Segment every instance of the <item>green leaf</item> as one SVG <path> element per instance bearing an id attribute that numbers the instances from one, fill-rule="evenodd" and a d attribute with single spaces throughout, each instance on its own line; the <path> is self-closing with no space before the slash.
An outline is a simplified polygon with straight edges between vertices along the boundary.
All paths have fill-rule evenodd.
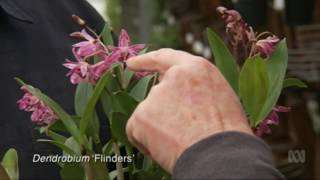
<path id="1" fill-rule="evenodd" d="M 59 120 L 57 120 L 52 123 L 51 123 L 45 127 L 41 128 L 42 130 L 43 128 L 43 132 L 40 133 L 42 133 L 47 129 L 49 129 L 53 131 L 67 133 L 68 131 L 66 127 L 64 125 L 62 121 L 58 119 Z M 80 117 L 78 116 L 71 116 L 73 120 L 77 127 L 79 127 Z"/>
<path id="2" fill-rule="evenodd" d="M 112 96 L 105 91 L 104 90 L 101 94 L 100 99 L 101 104 L 104 112 L 108 118 L 109 119 L 111 119 L 111 114 L 113 110 L 114 107 L 112 107 L 113 101 L 112 103 L 113 99 L 112 101 Z"/>
<path id="3" fill-rule="evenodd" d="M 81 155 L 76 153 L 78 152 L 76 152 L 72 149 L 63 143 L 53 140 L 45 139 L 39 139 L 36 141 L 40 142 L 49 143 L 54 145 L 58 147 L 62 150 L 63 150 L 64 154 L 75 155 Z"/>
<path id="4" fill-rule="evenodd" d="M 90 157 L 91 157 L 91 159 L 89 163 L 84 163 L 84 164 L 86 171 L 86 175 L 90 174 L 95 177 L 92 179 L 103 180 L 109 180 L 109 176 L 108 169 L 106 166 L 106 163 L 99 161 L 94 161 L 93 158 L 95 154 L 93 154 L 89 152 L 87 155 Z"/>
<path id="5" fill-rule="evenodd" d="M 143 170 L 148 171 L 152 168 L 153 164 L 153 162 L 149 157 L 145 156 L 144 155 L 143 164 L 143 168 L 142 166 Z"/>
<path id="6" fill-rule="evenodd" d="M 113 95 L 113 108 L 114 106 L 113 112 L 120 112 L 126 115 L 131 116 L 131 115 L 135 109 L 138 104 L 138 101 L 137 101 L 132 97 L 128 94 L 124 92 L 118 92 Z"/>
<path id="7" fill-rule="evenodd" d="M 3 180 L 10 180 L 10 179 L 6 171 L 2 166 L 0 163 L 0 179 Z"/>
<path id="8" fill-rule="evenodd" d="M 75 98 L 75 109 L 78 116 L 82 116 L 93 93 L 93 86 L 89 83 L 83 82 L 85 83 L 81 83 L 77 86 Z M 94 111 L 91 118 L 92 118 L 92 121 L 89 122 L 89 125 L 86 132 L 87 132 L 88 135 L 93 136 L 98 136 L 100 128 L 98 127 L 100 126 L 98 116 L 97 116 L 95 111 Z"/>
<path id="9" fill-rule="evenodd" d="M 104 112 L 107 116 L 109 120 L 113 118 L 111 117 L 113 112 L 120 112 L 129 116 L 130 116 L 136 107 L 138 103 L 135 99 L 126 93 L 124 92 L 118 92 L 114 94 L 110 95 L 109 93 L 105 92 L 103 92 L 100 98 L 101 102 Z"/>
<path id="10" fill-rule="evenodd" d="M 46 131 L 46 135 L 52 138 L 53 140 L 63 143 L 67 140 L 67 138 L 51 130 L 47 129 Z"/>
<path id="11" fill-rule="evenodd" d="M 72 151 L 79 155 L 81 154 L 81 149 L 79 145 L 75 140 L 73 137 L 70 137 L 65 141 L 64 145 L 71 149 L 72 149 Z M 68 151 L 67 153 L 69 154 Z"/>
<path id="12" fill-rule="evenodd" d="M 267 98 L 269 86 L 269 82 L 268 75 L 267 66 L 264 60 L 260 57 L 257 56 L 246 60 L 245 64 L 244 64 L 240 73 L 239 82 L 239 94 L 245 109 L 248 114 L 252 125 L 259 121 L 259 114 Z"/>
<path id="13" fill-rule="evenodd" d="M 114 44 L 112 34 L 108 24 L 106 23 L 104 26 L 104 27 L 101 34 L 102 39 L 105 45 L 112 45 Z"/>
<path id="14" fill-rule="evenodd" d="M 114 137 L 120 142 L 126 146 L 130 144 L 127 137 L 126 132 L 126 124 L 129 118 L 130 117 L 121 113 L 115 112 L 113 113 L 112 114 L 111 125 L 111 130 L 113 137 Z"/>
<path id="15" fill-rule="evenodd" d="M 109 71 L 103 75 L 96 85 L 96 86 L 94 89 L 94 91 L 87 105 L 83 115 L 80 121 L 80 131 L 83 135 L 84 134 L 86 130 L 90 120 L 93 116 L 93 114 L 95 111 L 95 106 L 104 88 L 108 82 L 110 78 L 109 73 Z"/>
<path id="16" fill-rule="evenodd" d="M 139 55 L 143 55 L 143 54 L 147 53 L 148 49 L 148 47 L 145 48 L 139 52 Z"/>
<path id="17" fill-rule="evenodd" d="M 213 53 L 216 65 L 220 71 L 224 76 L 227 80 L 235 92 L 238 93 L 238 82 L 239 72 L 238 67 L 235 60 L 229 50 L 225 45 L 223 41 L 216 33 L 209 29 L 207 29 L 207 34 L 209 43 Z"/>
<path id="18" fill-rule="evenodd" d="M 112 155 L 113 151 L 112 145 L 112 141 L 107 142 L 104 146 L 103 145 L 102 152 L 106 155 Z"/>
<path id="19" fill-rule="evenodd" d="M 282 89 L 288 88 L 289 87 L 293 87 L 293 86 L 301 88 L 307 88 L 307 85 L 305 83 L 298 79 L 294 78 L 287 78 L 286 80 L 285 78 Z"/>
<path id="20" fill-rule="evenodd" d="M 33 87 L 24 83 L 23 81 L 17 78 L 15 78 L 18 82 L 20 84 L 24 85 L 25 88 L 32 94 L 37 97 L 41 100 L 55 112 L 58 117 L 63 123 L 66 128 L 71 135 L 75 137 L 76 140 L 80 143 L 84 143 L 83 140 L 84 140 L 80 133 L 78 128 L 76 124 L 74 122 L 71 116 L 62 109 L 57 103 L 47 96 L 40 91 L 40 90 Z"/>
<path id="21" fill-rule="evenodd" d="M 60 171 L 60 175 L 63 180 L 72 180 L 70 179 L 84 180 L 86 179 L 85 174 L 84 168 L 83 167 L 81 163 L 65 163 L 63 167 Z"/>
<path id="22" fill-rule="evenodd" d="M 150 87 L 150 82 L 153 78 L 155 76 L 148 75 L 150 76 L 146 76 L 140 79 L 137 83 L 132 89 L 130 92 L 130 95 L 138 101 L 140 102 L 146 97 L 148 90 Z"/>
<path id="23" fill-rule="evenodd" d="M 129 84 L 135 73 L 136 72 L 129 70 L 127 67 L 124 71 L 124 76 L 125 82 L 124 86 L 125 84 L 125 88 L 127 88 Z"/>
<path id="24" fill-rule="evenodd" d="M 78 85 L 76 89 L 75 98 L 75 109 L 76 113 L 78 116 L 82 116 L 89 101 L 89 100 L 93 93 L 93 88 L 91 84 L 84 82 L 79 84 Z"/>
<path id="25" fill-rule="evenodd" d="M 5 170 L 7 174 L 10 178 L 12 180 L 18 180 L 19 178 L 19 172 L 18 159 L 18 155 L 15 149 L 11 148 L 4 154 L 1 164 L 2 166 Z"/>
<path id="26" fill-rule="evenodd" d="M 275 49 L 270 58 L 267 59 L 266 62 L 268 69 L 269 80 L 270 84 L 267 99 L 258 117 L 259 121 L 256 122 L 255 126 L 259 124 L 263 119 L 265 119 L 277 102 L 281 93 L 282 88 L 286 73 L 288 61 L 288 52 L 286 43 L 285 39 L 278 43 Z"/>

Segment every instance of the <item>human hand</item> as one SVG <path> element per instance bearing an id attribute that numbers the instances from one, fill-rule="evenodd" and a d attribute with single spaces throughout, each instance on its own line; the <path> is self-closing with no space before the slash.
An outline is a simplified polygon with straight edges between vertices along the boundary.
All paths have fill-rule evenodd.
<path id="1" fill-rule="evenodd" d="M 169 49 L 163 49 L 131 58 L 127 62 L 127 66 L 134 71 L 160 72 L 160 83 L 154 86 L 145 100 L 139 104 L 129 120 L 126 129 L 129 140 L 141 151 L 148 155 L 166 170 L 171 173 L 177 160 L 186 149 L 195 143 L 211 135 L 226 131 L 238 131 L 253 135 L 241 105 L 238 98 L 226 80 L 216 67 L 201 57 L 195 56 L 185 52 Z"/>

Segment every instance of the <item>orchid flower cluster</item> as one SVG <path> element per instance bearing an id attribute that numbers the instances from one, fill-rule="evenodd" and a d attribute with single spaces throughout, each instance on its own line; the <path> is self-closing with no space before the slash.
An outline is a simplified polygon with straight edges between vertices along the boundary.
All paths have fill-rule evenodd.
<path id="1" fill-rule="evenodd" d="M 246 23 L 238 12 L 234 10 L 229 10 L 224 7 L 218 7 L 217 11 L 226 24 L 226 33 L 231 45 L 233 48 L 233 54 L 235 57 L 237 63 L 241 66 L 241 57 L 239 57 L 239 50 L 246 53 L 242 56 L 248 61 L 252 60 L 253 57 L 261 57 L 265 59 L 265 61 L 270 61 L 277 45 L 279 44 L 280 40 L 277 36 L 269 32 L 258 33 L 254 32 L 253 28 Z M 290 112 L 290 107 L 275 105 L 272 108 L 270 113 L 263 119 L 258 119 L 257 123 L 252 125 L 256 135 L 261 137 L 265 134 L 271 133 L 270 125 L 279 125 L 279 118 L 278 112 Z M 304 84 L 296 79 L 295 79 L 296 84 Z M 287 63 L 283 64 L 285 72 L 285 70 Z M 285 52 L 281 52 L 285 55 L 288 54 Z M 244 98 L 246 97 L 241 97 L 241 93 L 239 98 Z M 276 60 L 280 61 L 283 59 L 278 59 Z M 243 107 L 247 110 L 249 108 Z"/>
<path id="2" fill-rule="evenodd" d="M 63 64 L 69 71 L 67 75 L 71 83 L 77 86 L 75 94 L 75 113 L 71 115 L 52 99 L 36 88 L 16 78 L 17 82 L 22 86 L 24 96 L 17 102 L 21 110 L 32 112 L 31 119 L 37 126 L 39 132 L 47 135 L 50 139 L 39 139 L 40 142 L 50 143 L 60 148 L 64 155 L 85 156 L 91 157 L 91 162 L 63 163 L 58 163 L 61 168 L 60 174 L 63 179 L 117 179 L 121 180 L 125 177 L 132 179 L 170 179 L 169 175 L 150 159 L 139 152 L 130 144 L 125 131 L 127 121 L 139 103 L 145 99 L 151 87 L 158 82 L 158 75 L 145 72 L 134 72 L 128 69 L 125 63 L 129 58 L 143 53 L 147 50 L 144 44 L 132 44 L 128 34 L 124 29 L 120 33 L 118 43 L 114 44 L 113 35 L 107 24 L 99 35 L 89 27 L 83 19 L 74 15 L 73 20 L 82 27 L 81 31 L 72 33 L 71 37 L 81 39 L 81 42 L 74 44 L 72 50 L 75 59 L 74 61 L 67 59 Z M 292 86 L 305 87 L 303 83 L 297 79 L 291 78 L 285 78 L 288 59 L 288 54 L 285 40 L 281 40 L 273 34 L 267 32 L 259 34 L 254 32 L 252 28 L 244 22 L 238 12 L 221 7 L 217 9 L 226 23 L 226 31 L 233 49 L 233 53 L 230 52 L 228 47 L 216 33 L 209 29 L 207 32 L 208 40 L 214 56 L 214 62 L 241 100 L 242 105 L 248 116 L 249 122 L 256 135 L 261 136 L 271 132 L 269 125 L 277 125 L 279 121 L 278 112 L 288 112 L 290 108 L 276 105 L 283 88 Z M 103 163 L 93 161 L 92 157 L 97 154 L 108 156 L 117 156 L 125 155 L 131 158 L 130 162 Z M 111 138 L 104 144 L 101 138 L 100 125 L 101 121 L 108 121 Z M 101 111 L 105 116 L 98 115 L 97 110 Z M 239 52 L 246 52 L 240 57 Z M 244 58 L 243 62 L 238 59 Z"/>
<path id="3" fill-rule="evenodd" d="M 94 35 L 90 35 L 84 28 L 79 32 L 75 32 L 70 34 L 71 37 L 82 39 L 83 41 L 77 43 L 72 46 L 72 51 L 75 58 L 76 62 L 67 59 L 63 66 L 71 70 L 67 74 L 72 84 L 79 84 L 85 82 L 92 84 L 95 84 L 106 71 L 115 63 L 125 63 L 127 59 L 137 55 L 145 48 L 145 44 L 137 44 L 131 45 L 131 40 L 128 34 L 125 30 L 121 30 L 119 37 L 118 46 L 105 46 L 101 39 L 101 37 L 94 32 L 90 27 L 85 26 L 85 21 L 78 16 L 74 15 L 72 17 L 76 23 L 86 27 Z M 20 88 L 26 93 L 18 102 L 20 109 L 28 112 L 32 110 L 31 121 L 39 125 L 48 124 L 57 119 L 55 113 L 38 98 L 34 96 L 24 87 Z M 136 72 L 134 77 L 139 78 L 150 74 L 146 72 Z M 94 63 L 89 63 L 93 61 L 93 56 L 100 62 Z"/>
<path id="4" fill-rule="evenodd" d="M 109 69 L 112 64 L 120 62 L 125 62 L 129 58 L 138 55 L 141 50 L 145 48 L 145 44 L 139 44 L 131 45 L 130 46 L 131 42 L 130 38 L 125 30 L 122 30 L 119 36 L 118 46 L 115 47 L 111 46 L 105 46 L 98 35 L 88 27 L 87 27 L 96 37 L 92 37 L 84 28 L 81 32 L 75 32 L 71 34 L 71 37 L 75 37 L 85 40 L 73 45 L 72 51 L 77 61 L 73 62 L 67 59 L 63 65 L 70 70 L 67 76 L 70 76 L 71 83 L 78 84 L 85 81 L 94 84 L 97 82 L 107 69 Z M 73 19 L 81 25 L 85 25 L 85 22 L 79 17 L 74 15 Z M 100 62 L 93 64 L 89 63 L 91 57 L 97 56 Z M 138 76 L 142 74 L 140 72 Z"/>
<path id="5" fill-rule="evenodd" d="M 86 156 L 91 157 L 90 162 L 64 163 L 58 163 L 61 168 L 60 174 L 62 179 L 87 179 L 91 180 L 96 179 L 124 179 L 125 175 L 133 179 L 138 179 L 147 173 L 151 179 L 168 179 L 168 174 L 146 156 L 139 152 L 135 152 L 128 140 L 125 131 L 126 123 L 136 107 L 146 96 L 152 86 L 157 83 L 157 73 L 153 74 L 146 72 L 133 72 L 127 68 L 125 62 L 130 58 L 146 51 L 146 46 L 143 44 L 132 44 L 129 35 L 125 30 L 121 30 L 117 44 L 114 44 L 114 40 L 113 35 L 107 23 L 101 33 L 97 34 L 94 30 L 87 26 L 85 21 L 79 17 L 74 15 L 72 17 L 75 22 L 82 27 L 81 31 L 69 34 L 73 38 L 81 39 L 79 43 L 72 45 L 71 49 L 75 60 L 66 59 L 62 66 L 70 70 L 66 75 L 70 80 L 71 83 L 77 86 L 75 94 L 75 114 L 69 114 L 53 100 L 38 89 L 30 85 L 26 84 L 20 79 L 16 78 L 24 93 L 23 97 L 17 101 L 19 108 L 27 112 L 32 112 L 31 117 L 32 122 L 36 124 L 36 128 L 39 132 L 47 135 L 51 139 L 39 139 L 40 142 L 50 143 L 57 146 L 62 150 L 64 155 Z M 96 154 L 106 156 L 126 156 L 131 162 L 114 162 L 102 163 L 92 159 Z M 108 121 L 111 138 L 105 140 L 101 139 L 100 124 L 103 121 Z M 99 111 L 105 115 L 98 115 L 96 107 L 100 107 Z M 107 140 L 107 143 L 101 143 Z M 156 174 L 152 173 L 156 170 Z"/>
<path id="6" fill-rule="evenodd" d="M 253 28 L 246 23 L 238 12 L 234 10 L 228 10 L 224 7 L 218 7 L 217 10 L 219 14 L 221 14 L 222 19 L 226 22 L 226 32 L 229 36 L 232 46 L 236 48 L 242 47 L 246 52 L 245 56 L 250 57 L 259 54 L 264 57 L 270 57 L 272 53 L 274 48 L 279 41 L 278 37 L 269 32 L 264 32 L 259 34 L 254 32 Z"/>
<path id="7" fill-rule="evenodd" d="M 258 34 L 254 32 L 252 27 L 251 27 L 246 23 L 243 20 L 241 16 L 237 11 L 233 10 L 228 10 L 223 7 L 218 7 L 217 10 L 221 15 L 221 16 L 227 24 L 226 27 L 226 33 L 230 36 L 232 46 L 237 47 L 242 45 L 246 52 L 251 52 L 245 55 L 251 57 L 256 55 L 260 55 L 264 57 L 270 57 L 275 47 L 279 41 L 278 37 L 268 32 L 265 32 Z M 255 130 L 255 134 L 258 136 L 262 136 L 262 135 L 271 133 L 270 125 L 279 125 L 279 119 L 278 112 L 289 112 L 291 108 L 282 106 L 275 106 L 272 111 L 258 126 Z M 263 35 L 267 35 L 267 37 L 263 39 Z"/>
<path id="8" fill-rule="evenodd" d="M 19 109 L 22 110 L 29 112 L 32 112 L 31 117 L 32 122 L 33 122 L 39 125 L 48 124 L 51 122 L 55 121 L 57 118 L 56 114 L 42 101 L 37 97 L 33 95 L 23 86 L 21 88 L 25 93 L 23 97 L 19 100 L 17 102 L 19 106 Z"/>

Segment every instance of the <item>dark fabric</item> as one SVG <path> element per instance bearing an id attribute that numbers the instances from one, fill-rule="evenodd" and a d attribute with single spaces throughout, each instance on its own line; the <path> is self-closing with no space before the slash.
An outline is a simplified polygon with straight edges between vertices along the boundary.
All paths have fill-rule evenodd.
<path id="1" fill-rule="evenodd" d="M 192 180 L 199 179 L 220 179 L 218 180 L 227 179 L 245 179 L 247 180 L 252 179 L 256 180 L 259 179 L 284 179 L 280 172 L 273 166 L 271 151 L 267 145 L 261 140 L 253 136 L 237 132 L 224 132 L 209 137 L 193 145 L 184 152 L 178 160 L 173 171 L 173 179 L 188 179 Z"/>
<path id="2" fill-rule="evenodd" d="M 103 21 L 96 11 L 84 0 L 0 0 L 0 76 L 1 80 L 0 99 L 0 160 L 6 150 L 12 147 L 17 149 L 19 156 L 19 164 L 21 179 L 59 179 L 59 170 L 56 164 L 36 163 L 32 163 L 32 157 L 34 153 L 38 153 L 42 155 L 58 153 L 52 146 L 36 142 L 39 136 L 33 128 L 30 118 L 30 113 L 26 113 L 17 109 L 16 101 L 23 95 L 13 78 L 17 76 L 22 78 L 27 82 L 39 88 L 44 92 L 55 100 L 65 108 L 67 112 L 73 113 L 73 101 L 74 87 L 65 76 L 68 70 L 61 65 L 66 58 L 74 59 L 71 50 L 71 45 L 76 42 L 69 37 L 69 34 L 74 31 L 80 30 L 80 27 L 73 23 L 71 19 L 71 14 L 76 14 L 84 18 L 92 28 L 100 32 L 103 26 Z"/>

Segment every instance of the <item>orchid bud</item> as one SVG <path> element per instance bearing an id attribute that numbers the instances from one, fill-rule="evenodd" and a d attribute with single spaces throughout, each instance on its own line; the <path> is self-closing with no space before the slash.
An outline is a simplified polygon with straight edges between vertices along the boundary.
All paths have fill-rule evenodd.
<path id="1" fill-rule="evenodd" d="M 84 20 L 78 16 L 76 15 L 72 15 L 72 17 L 73 21 L 81 26 L 84 26 L 86 24 Z"/>
<path id="2" fill-rule="evenodd" d="M 220 6 L 216 8 L 217 12 L 221 13 L 219 14 L 224 14 L 227 9 L 224 7 Z"/>
<path id="3" fill-rule="evenodd" d="M 279 38 L 277 36 L 273 35 L 274 36 L 269 36 L 265 39 L 258 40 L 256 44 L 255 45 L 255 49 L 256 53 L 259 53 L 264 56 L 269 57 L 270 57 L 272 53 L 274 48 L 279 41 Z"/>

